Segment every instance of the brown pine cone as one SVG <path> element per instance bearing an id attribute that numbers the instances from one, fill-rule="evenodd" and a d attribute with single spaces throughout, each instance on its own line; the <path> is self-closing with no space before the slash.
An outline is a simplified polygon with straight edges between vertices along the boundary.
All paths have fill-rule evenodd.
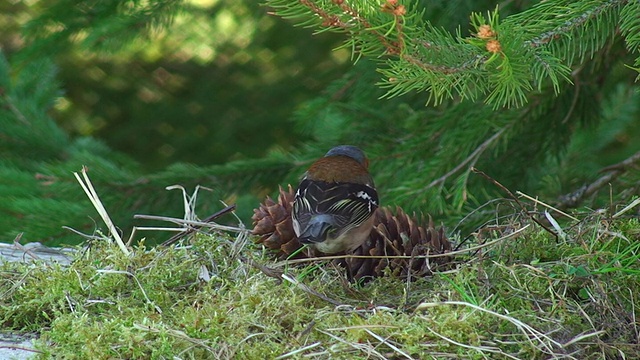
<path id="1" fill-rule="evenodd" d="M 356 257 L 344 259 L 352 278 L 356 280 L 368 277 L 379 277 L 384 275 L 385 269 L 389 269 L 391 275 L 405 279 L 408 275 L 413 279 L 423 276 L 430 275 L 437 269 L 452 262 L 451 256 L 439 256 L 451 251 L 451 244 L 447 239 L 443 228 L 436 229 L 430 217 L 427 226 L 417 225 L 415 217 L 409 217 L 400 207 L 396 207 L 395 213 L 388 208 L 382 207 L 377 210 L 373 229 L 368 240 L 349 255 L 362 256 L 372 256 L 365 258 Z"/>
<path id="2" fill-rule="evenodd" d="M 277 256 L 278 259 L 284 259 L 288 257 L 303 246 L 298 241 L 294 232 L 291 215 L 292 208 L 295 192 L 292 187 L 288 184 L 288 192 L 279 187 L 280 193 L 276 202 L 269 197 L 255 210 L 252 218 L 254 226 L 252 233 L 260 236 L 257 242 L 264 244 L 267 248 L 278 251 Z M 294 258 L 306 257 L 307 255 L 301 253 Z"/>
<path id="3" fill-rule="evenodd" d="M 436 229 L 430 217 L 427 225 L 418 225 L 415 214 L 410 218 L 399 206 L 393 211 L 388 208 L 380 207 L 375 214 L 374 227 L 367 241 L 348 255 L 361 256 L 369 256 L 365 258 L 355 257 L 336 261 L 347 267 L 350 278 L 356 281 L 363 278 L 383 276 L 386 268 L 390 269 L 390 275 L 402 278 L 409 276 L 413 279 L 422 276 L 429 275 L 443 266 L 452 262 L 451 256 L 432 256 L 445 254 L 451 250 L 451 243 L 447 240 L 442 227 Z M 254 225 L 253 234 L 261 237 L 256 242 L 264 244 L 268 249 L 276 250 L 278 259 L 291 258 L 291 254 L 296 253 L 292 258 L 303 258 L 308 256 L 304 251 L 298 251 L 302 246 L 294 234 L 291 216 L 292 205 L 295 193 L 290 184 L 286 192 L 281 187 L 277 202 L 268 197 L 254 212 L 253 219 Z"/>

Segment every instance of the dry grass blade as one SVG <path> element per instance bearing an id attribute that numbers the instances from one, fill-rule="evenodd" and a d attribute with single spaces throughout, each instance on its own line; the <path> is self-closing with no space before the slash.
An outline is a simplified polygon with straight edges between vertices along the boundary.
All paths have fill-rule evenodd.
<path id="1" fill-rule="evenodd" d="M 554 354 L 553 348 L 563 348 L 562 344 L 554 340 L 547 335 L 543 333 L 523 322 L 515 318 L 501 314 L 471 303 L 459 301 L 445 301 L 447 302 L 427 303 L 422 303 L 417 306 L 415 310 L 416 312 L 425 310 L 429 308 L 445 305 L 459 305 L 469 307 L 482 312 L 492 315 L 509 322 L 516 326 L 527 338 L 531 345 L 536 347 L 542 351 L 549 354 Z M 540 345 L 536 346 L 534 339 Z"/>
<path id="2" fill-rule="evenodd" d="M 84 191 L 106 225 L 109 230 L 109 232 L 121 250 L 126 255 L 130 255 L 130 252 L 124 243 L 101 201 L 90 180 L 87 174 L 87 167 L 83 166 L 82 171 L 82 179 L 76 171 L 74 175 Z"/>
<path id="3" fill-rule="evenodd" d="M 640 204 L 640 198 L 633 201 L 633 202 L 626 206 L 611 217 L 616 218 L 620 216 L 626 212 Z"/>
<path id="4" fill-rule="evenodd" d="M 135 280 L 137 284 L 148 304 L 152 306 L 159 314 L 162 314 L 162 310 L 148 297 L 145 291 L 137 277 L 133 274 L 127 271 L 111 270 L 103 269 L 99 269 L 95 271 L 98 273 L 117 274 L 123 274 L 129 276 Z"/>
<path id="5" fill-rule="evenodd" d="M 520 360 L 520 358 L 514 356 L 506 353 L 501 350 L 497 348 L 482 346 L 474 346 L 461 343 L 447 337 L 437 332 L 429 327 L 425 327 L 436 336 L 454 345 L 462 347 L 467 349 L 471 349 L 481 353 L 488 352 L 502 355 L 515 360 Z"/>
<path id="6" fill-rule="evenodd" d="M 580 220 L 574 217 L 559 209 L 539 200 L 539 199 L 534 198 L 520 191 L 516 191 L 517 195 L 525 198 L 537 204 L 539 204 L 556 212 L 574 221 L 579 222 Z"/>
<path id="7" fill-rule="evenodd" d="M 294 285 L 304 291 L 310 294 L 318 297 L 325 301 L 326 301 L 336 306 L 343 306 L 343 304 L 320 293 L 306 285 L 301 283 L 295 279 L 291 277 L 286 274 L 281 274 L 281 278 Z"/>
<path id="8" fill-rule="evenodd" d="M 597 331 L 589 333 L 582 334 L 578 336 L 577 336 L 566 343 L 564 345 L 565 347 L 575 343 L 581 342 L 583 340 L 594 336 L 598 336 L 606 333 L 606 331 L 600 330 L 602 331 Z"/>
<path id="9" fill-rule="evenodd" d="M 274 360 L 286 359 L 287 358 L 292 357 L 299 354 L 303 352 L 317 347 L 321 345 L 323 343 L 319 342 L 316 342 L 298 349 L 292 351 L 281 355 L 275 358 Z"/>
<path id="10" fill-rule="evenodd" d="M 366 332 L 376 339 L 390 348 L 397 353 L 403 356 L 408 359 L 413 360 L 414 358 L 410 356 L 410 355 L 403 351 L 386 339 L 376 334 L 372 331 L 366 328 L 363 330 Z"/>
<path id="11" fill-rule="evenodd" d="M 566 232 L 565 232 L 557 221 L 553 217 L 549 211 L 545 210 L 544 215 L 547 220 L 556 231 L 558 235 L 563 241 L 566 240 L 567 236 Z"/>
<path id="12" fill-rule="evenodd" d="M 387 360 L 387 357 L 386 357 L 375 349 L 371 344 L 365 343 L 356 343 L 348 341 L 338 336 L 322 330 L 317 330 L 320 332 L 343 344 L 345 344 L 354 349 L 364 353 L 368 356 L 374 356 L 379 359 L 383 360 Z"/>
<path id="13" fill-rule="evenodd" d="M 631 311 L 633 323 L 635 336 L 636 339 L 640 339 L 640 332 L 638 328 L 638 324 L 640 324 L 637 320 L 636 315 L 635 303 L 632 300 L 632 313 Z M 632 289 L 628 289 L 629 290 L 630 298 L 633 299 L 634 295 L 633 297 L 634 292 Z"/>
<path id="14" fill-rule="evenodd" d="M 209 191 L 213 191 L 212 189 L 208 188 L 198 185 L 196 186 L 193 194 L 189 195 L 184 187 L 180 185 L 172 185 L 165 188 L 167 190 L 180 190 L 183 196 L 184 218 L 186 220 L 196 220 L 197 218 L 194 210 L 196 203 L 199 190 L 202 189 Z"/>
<path id="15" fill-rule="evenodd" d="M 133 326 L 136 329 L 147 332 L 158 334 L 164 332 L 170 336 L 184 340 L 206 349 L 213 354 L 215 354 L 214 349 L 206 344 L 204 340 L 196 339 L 189 336 L 182 331 L 170 329 L 162 329 L 162 330 L 151 327 L 151 326 L 134 323 Z"/>

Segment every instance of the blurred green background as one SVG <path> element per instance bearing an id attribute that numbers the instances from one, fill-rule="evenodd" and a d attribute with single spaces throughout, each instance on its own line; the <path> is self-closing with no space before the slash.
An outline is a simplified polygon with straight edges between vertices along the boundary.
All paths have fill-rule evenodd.
<path id="1" fill-rule="evenodd" d="M 241 1 L 194 0 L 185 2 L 170 27 L 150 31 L 148 38 L 131 39 L 127 44 L 117 37 L 105 38 L 102 52 L 95 44 L 89 50 L 80 35 L 63 46 L 58 42 L 53 52 L 64 94 L 59 98 L 51 114 L 70 135 L 93 136 L 104 140 L 111 148 L 130 155 L 149 171 L 157 170 L 178 161 L 202 165 L 223 163 L 229 160 L 263 156 L 266 151 L 275 147 L 291 148 L 305 140 L 295 136 L 288 120 L 296 106 L 319 92 L 350 66 L 350 50 L 331 51 L 342 41 L 340 36 L 326 33 L 313 35 L 311 30 L 299 28 L 268 14 L 268 9 L 255 0 Z M 10 61 L 26 44 L 20 29 L 60 1 L 43 0 L 39 1 L 4 1 L 0 3 L 0 46 Z"/>

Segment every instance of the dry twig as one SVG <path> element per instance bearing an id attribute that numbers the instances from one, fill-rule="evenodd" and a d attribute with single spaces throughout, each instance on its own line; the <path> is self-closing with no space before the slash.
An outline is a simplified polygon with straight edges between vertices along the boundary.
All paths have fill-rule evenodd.
<path id="1" fill-rule="evenodd" d="M 593 182 L 571 193 L 561 196 L 559 202 L 554 206 L 561 210 L 577 207 L 584 199 L 594 194 L 603 187 L 609 184 L 623 174 L 630 168 L 637 166 L 637 163 L 640 162 L 640 152 L 635 153 L 635 154 L 619 163 L 604 168 L 599 172 L 606 174 L 597 179 Z"/>
<path id="2" fill-rule="evenodd" d="M 195 225 L 187 227 L 187 229 L 173 236 L 169 239 L 162 243 L 161 246 L 170 246 L 184 237 L 202 228 L 204 225 Z M 235 204 L 232 204 L 202 220 L 202 223 L 210 223 L 215 219 L 219 217 L 235 210 L 236 206 Z"/>
<path id="3" fill-rule="evenodd" d="M 558 239 L 558 234 L 545 225 L 533 216 L 531 215 L 529 211 L 510 190 L 503 185 L 499 182 L 488 175 L 482 171 L 472 167 L 471 171 L 483 177 L 491 182 L 508 194 L 508 196 L 512 198 L 529 218 L 534 222 L 539 225 L 551 234 L 553 234 L 556 239 Z"/>

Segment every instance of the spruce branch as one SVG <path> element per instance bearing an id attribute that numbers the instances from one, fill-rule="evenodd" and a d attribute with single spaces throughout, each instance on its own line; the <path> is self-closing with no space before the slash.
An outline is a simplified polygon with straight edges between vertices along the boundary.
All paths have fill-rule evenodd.
<path id="1" fill-rule="evenodd" d="M 276 15 L 293 19 L 304 25 L 319 27 L 321 31 L 331 30 L 348 34 L 345 46 L 351 46 L 356 57 L 367 56 L 374 58 L 383 65 L 378 69 L 385 78 L 378 84 L 387 90 L 386 98 L 413 92 L 429 91 L 429 102 L 438 103 L 458 96 L 468 99 L 483 98 L 494 107 L 519 107 L 526 103 L 534 89 L 542 90 L 543 84 L 552 83 L 555 94 L 559 94 L 561 82 L 570 82 L 570 66 L 575 65 L 574 59 L 583 60 L 603 47 L 607 40 L 617 36 L 615 24 L 624 5 L 626 14 L 632 12 L 626 8 L 637 7 L 626 0 L 588 1 L 549 0 L 535 5 L 527 10 L 500 20 L 497 9 L 486 16 L 475 13 L 471 15 L 471 24 L 475 31 L 471 37 L 464 37 L 459 33 L 455 35 L 432 26 L 415 6 L 404 6 L 395 0 L 387 0 L 378 9 L 369 1 L 267 0 L 267 4 L 274 8 Z M 627 15 L 629 28 L 635 30 L 633 17 Z M 637 32 L 627 31 L 633 44 Z"/>
<path id="2" fill-rule="evenodd" d="M 640 50 L 640 15 L 640 1 L 629 1 L 621 11 L 620 16 L 621 21 L 620 28 L 625 38 L 627 44 L 627 48 L 632 52 L 636 52 Z"/>
<path id="3" fill-rule="evenodd" d="M 129 1 L 125 0 L 102 1 L 82 0 L 61 0 L 53 3 L 47 10 L 35 17 L 25 25 L 24 30 L 26 37 L 34 42 L 19 55 L 22 59 L 29 60 L 46 55 L 58 53 L 69 47 L 72 43 L 77 42 L 87 50 L 112 52 L 120 49 L 136 38 L 150 37 L 158 30 L 169 26 L 177 13 L 184 5 L 184 0 Z"/>
<path id="4" fill-rule="evenodd" d="M 31 124 L 24 114 L 21 112 L 15 104 L 13 99 L 7 94 L 4 89 L 0 88 L 0 99 L 3 99 L 2 103 L 10 110 L 19 121 L 26 125 L 31 125 Z"/>
<path id="5" fill-rule="evenodd" d="M 426 190 L 433 187 L 443 183 L 451 176 L 460 171 L 462 168 L 467 167 L 467 164 L 471 164 L 468 171 L 472 171 L 472 169 L 480 156 L 485 151 L 503 134 L 506 128 L 502 128 L 489 138 L 477 147 L 469 156 L 448 172 L 442 176 L 436 179 L 422 189 Z"/>
<path id="6" fill-rule="evenodd" d="M 547 45 L 557 40 L 565 38 L 574 31 L 582 31 L 589 21 L 595 20 L 607 11 L 611 11 L 630 1 L 627 0 L 592 1 L 582 2 L 560 0 L 562 1 L 551 1 L 541 3 L 522 14 L 522 18 L 526 18 L 530 14 L 538 19 L 543 11 L 543 16 L 551 18 L 549 24 L 560 23 L 553 28 L 540 34 L 529 40 L 525 41 L 525 44 L 535 48 Z M 568 10 L 564 12 L 558 12 L 557 9 L 562 6 Z M 521 19 L 517 15 L 515 19 Z"/>
<path id="7" fill-rule="evenodd" d="M 568 194 L 561 196 L 560 201 L 556 204 L 556 208 L 563 210 L 577 207 L 586 198 L 594 194 L 602 188 L 608 185 L 613 181 L 628 171 L 630 168 L 637 167 L 640 160 L 640 151 L 618 163 L 604 168 L 600 171 L 606 173 L 591 183 L 583 186 L 579 189 Z"/>
<path id="8" fill-rule="evenodd" d="M 622 10 L 620 14 L 620 21 L 621 19 L 620 29 L 626 41 L 627 49 L 634 54 L 640 50 L 640 15 L 640 1 L 629 1 Z M 640 80 L 640 56 L 638 56 L 635 61 L 635 66 L 634 70 L 638 72 L 638 76 L 635 81 Z"/>
<path id="9" fill-rule="evenodd" d="M 360 10 L 350 5 L 345 0 L 332 0 L 332 4 L 334 5 L 333 14 L 325 11 L 313 1 L 309 0 L 300 0 L 300 3 L 307 7 L 310 11 L 322 19 L 321 26 L 332 29 L 350 33 L 351 37 L 355 40 L 360 36 L 366 36 L 370 34 L 383 46 L 385 55 L 393 55 L 402 54 L 404 49 L 405 43 L 403 37 L 403 29 L 404 17 L 406 10 L 403 5 L 398 5 L 396 0 L 389 0 L 378 10 L 393 16 L 392 22 L 384 22 L 380 24 L 373 25 L 366 17 L 362 15 Z M 354 41 L 353 45 L 360 45 L 359 51 L 366 51 L 366 41 L 358 44 Z M 397 37 L 393 40 L 391 36 L 394 31 Z M 389 30 L 383 32 L 384 28 Z"/>

